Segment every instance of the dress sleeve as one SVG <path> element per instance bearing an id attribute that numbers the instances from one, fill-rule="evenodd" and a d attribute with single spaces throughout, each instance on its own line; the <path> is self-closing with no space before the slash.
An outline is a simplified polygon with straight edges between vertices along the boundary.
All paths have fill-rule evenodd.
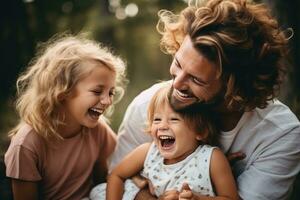
<path id="1" fill-rule="evenodd" d="M 28 149 L 20 145 L 15 145 L 17 146 L 10 147 L 6 153 L 5 155 L 6 175 L 6 176 L 11 178 L 18 179 L 26 181 L 39 181 L 42 179 L 40 173 L 38 169 L 38 158 L 36 154 Z"/>
<path id="2" fill-rule="evenodd" d="M 265 200 L 270 199 L 275 200 L 279 200 L 288 199 L 295 179 L 300 170 L 300 127 L 292 130 L 287 134 L 283 137 L 273 142 L 269 146 L 265 148 L 252 165 L 237 178 L 238 187 L 240 197 L 245 200 L 256 199 Z"/>

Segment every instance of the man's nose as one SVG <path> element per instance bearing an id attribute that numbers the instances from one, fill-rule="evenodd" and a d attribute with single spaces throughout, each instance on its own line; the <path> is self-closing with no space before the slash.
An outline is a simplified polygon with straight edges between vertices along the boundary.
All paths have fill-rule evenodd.
<path id="1" fill-rule="evenodd" d="M 187 80 L 186 76 L 183 72 L 179 72 L 174 75 L 173 76 L 173 87 L 178 90 L 183 90 L 187 89 L 188 85 L 187 87 Z"/>

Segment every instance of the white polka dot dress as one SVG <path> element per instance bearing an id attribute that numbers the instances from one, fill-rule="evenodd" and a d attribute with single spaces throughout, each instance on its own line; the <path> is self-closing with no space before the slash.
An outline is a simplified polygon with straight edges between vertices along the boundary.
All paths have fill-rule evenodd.
<path id="1" fill-rule="evenodd" d="M 209 168 L 210 170 L 210 162 L 212 151 L 215 147 L 212 147 L 208 145 L 200 145 L 193 153 L 183 160 L 175 164 L 165 165 L 163 161 L 164 159 L 160 154 L 158 149 L 156 145 L 152 143 L 146 157 L 144 164 L 144 168 L 141 174 L 145 177 L 149 179 L 152 183 L 155 194 L 157 197 L 161 195 L 166 191 L 175 189 L 180 191 L 183 183 L 188 183 L 193 192 L 205 195 L 211 196 L 215 196 L 211 182 Z"/>

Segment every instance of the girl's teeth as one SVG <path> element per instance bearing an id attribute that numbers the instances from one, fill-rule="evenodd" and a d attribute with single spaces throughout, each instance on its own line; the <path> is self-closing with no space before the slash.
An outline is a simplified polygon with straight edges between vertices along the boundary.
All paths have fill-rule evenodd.
<path id="1" fill-rule="evenodd" d="M 175 138 L 172 136 L 164 135 L 160 135 L 162 136 L 158 136 L 160 143 L 161 147 L 164 148 L 171 148 L 172 146 L 175 142 Z"/>
<path id="2" fill-rule="evenodd" d="M 160 138 L 158 139 L 173 139 L 175 137 L 163 135 L 158 137 Z"/>
<path id="3" fill-rule="evenodd" d="M 102 114 L 103 112 L 103 110 L 95 108 L 91 108 L 92 111 Z"/>

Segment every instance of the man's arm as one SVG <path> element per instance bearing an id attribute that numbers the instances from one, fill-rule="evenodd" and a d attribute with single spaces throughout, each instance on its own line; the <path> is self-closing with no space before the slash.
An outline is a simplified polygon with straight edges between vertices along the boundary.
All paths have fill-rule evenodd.
<path id="1" fill-rule="evenodd" d="M 271 138 L 269 138 L 271 144 L 264 148 L 254 161 L 237 178 L 238 189 L 240 197 L 245 200 L 252 199 L 270 199 L 277 200 L 288 199 L 294 180 L 300 169 L 300 129 L 298 126 L 273 142 Z"/>

